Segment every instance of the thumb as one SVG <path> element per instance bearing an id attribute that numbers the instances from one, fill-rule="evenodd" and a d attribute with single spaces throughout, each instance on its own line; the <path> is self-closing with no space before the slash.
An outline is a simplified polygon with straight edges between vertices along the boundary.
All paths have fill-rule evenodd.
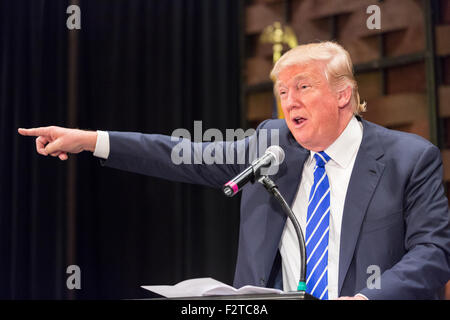
<path id="1" fill-rule="evenodd" d="M 52 142 L 47 144 L 44 150 L 47 154 L 51 154 L 56 152 L 58 151 L 62 151 L 61 148 L 61 140 L 59 139 L 57 139 Z"/>

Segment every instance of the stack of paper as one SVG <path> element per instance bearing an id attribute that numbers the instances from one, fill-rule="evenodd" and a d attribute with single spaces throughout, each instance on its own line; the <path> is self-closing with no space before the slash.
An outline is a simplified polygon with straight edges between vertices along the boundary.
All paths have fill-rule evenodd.
<path id="1" fill-rule="evenodd" d="M 260 287 L 248 285 L 242 287 L 238 289 L 216 280 L 212 278 L 198 278 L 183 281 L 173 286 L 167 285 L 145 286 L 140 286 L 143 288 L 168 298 L 183 297 L 209 296 L 220 295 L 231 295 L 254 294 L 280 294 L 284 291 L 276 289 Z"/>

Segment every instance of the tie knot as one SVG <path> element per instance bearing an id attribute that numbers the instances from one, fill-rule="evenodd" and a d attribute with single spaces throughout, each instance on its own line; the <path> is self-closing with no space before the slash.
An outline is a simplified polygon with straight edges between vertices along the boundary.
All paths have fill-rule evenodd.
<path id="1" fill-rule="evenodd" d="M 324 168 L 325 165 L 331 158 L 323 151 L 320 152 L 315 154 L 314 157 L 316 161 L 316 164 L 319 168 L 320 167 Z"/>

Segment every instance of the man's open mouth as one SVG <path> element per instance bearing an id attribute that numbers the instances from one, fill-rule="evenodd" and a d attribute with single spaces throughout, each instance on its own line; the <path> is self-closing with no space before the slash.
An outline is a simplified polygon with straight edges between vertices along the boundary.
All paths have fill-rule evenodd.
<path id="1" fill-rule="evenodd" d="M 299 116 L 298 117 L 294 117 L 293 120 L 294 123 L 296 127 L 301 125 L 308 119 Z"/>

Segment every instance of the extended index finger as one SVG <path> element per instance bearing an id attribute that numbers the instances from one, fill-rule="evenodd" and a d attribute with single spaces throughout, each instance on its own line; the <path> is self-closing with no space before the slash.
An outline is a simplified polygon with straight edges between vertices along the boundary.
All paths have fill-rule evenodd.
<path id="1" fill-rule="evenodd" d="M 19 128 L 18 130 L 19 134 L 26 136 L 37 136 L 48 135 L 49 131 L 49 127 L 39 127 L 37 128 L 29 128 L 31 129 Z"/>

